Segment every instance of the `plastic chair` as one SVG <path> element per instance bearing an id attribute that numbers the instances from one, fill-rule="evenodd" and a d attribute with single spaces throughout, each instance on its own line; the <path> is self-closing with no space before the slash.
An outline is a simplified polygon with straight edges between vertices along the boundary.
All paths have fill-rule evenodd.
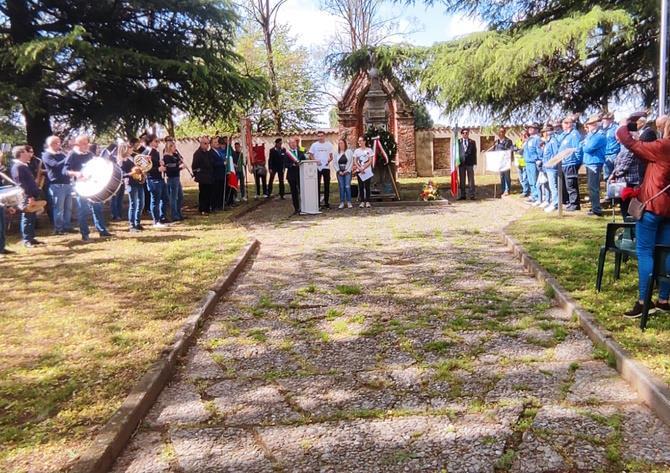
<path id="1" fill-rule="evenodd" d="M 602 282 L 606 253 L 610 251 L 615 253 L 615 266 L 614 275 L 615 279 L 620 279 L 621 262 L 624 257 L 631 257 L 636 258 L 635 241 L 635 222 L 628 222 L 616 223 L 610 222 L 607 226 L 605 244 L 601 246 L 598 263 L 598 269 L 596 283 L 596 290 L 600 293 Z"/>
<path id="2" fill-rule="evenodd" d="M 644 302 L 643 311 L 640 321 L 640 328 L 644 331 L 646 327 L 648 319 L 654 287 L 656 283 L 660 284 L 664 282 L 670 283 L 670 245 L 656 245 L 654 251 L 654 259 L 653 272 L 650 276 L 647 291 L 647 295 Z"/>

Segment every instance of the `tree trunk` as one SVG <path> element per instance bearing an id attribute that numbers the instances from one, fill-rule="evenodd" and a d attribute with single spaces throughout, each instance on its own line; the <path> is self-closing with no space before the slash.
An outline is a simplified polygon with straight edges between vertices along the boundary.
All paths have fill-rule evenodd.
<path id="1" fill-rule="evenodd" d="M 37 156 L 39 156 L 45 144 L 46 138 L 52 134 L 52 130 L 50 122 L 49 115 L 45 112 L 37 111 L 29 113 L 24 106 L 24 116 L 26 125 L 27 141 L 34 149 Z"/>
<path id="2" fill-rule="evenodd" d="M 274 58 L 272 44 L 272 39 L 270 33 L 270 27 L 269 22 L 262 25 L 265 45 L 270 82 L 270 101 L 275 123 L 275 130 L 276 134 L 281 135 L 283 132 L 283 118 L 279 102 L 279 93 L 275 68 L 274 63 Z"/>

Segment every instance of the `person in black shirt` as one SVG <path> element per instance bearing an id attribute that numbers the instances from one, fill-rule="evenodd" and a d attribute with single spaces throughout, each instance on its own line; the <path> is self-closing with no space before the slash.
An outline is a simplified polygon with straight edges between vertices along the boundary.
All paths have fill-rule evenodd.
<path id="1" fill-rule="evenodd" d="M 124 143 L 118 146 L 118 158 L 124 179 L 125 191 L 129 197 L 129 207 L 128 212 L 129 232 L 138 232 L 144 229 L 141 224 L 141 217 L 145 203 L 145 187 L 143 182 L 144 178 L 140 169 L 136 167 L 135 163 L 132 156 L 133 152 L 132 146 Z"/>
<path id="2" fill-rule="evenodd" d="M 214 210 L 213 193 L 213 168 L 214 162 L 217 158 L 214 151 L 210 148 L 210 141 L 208 137 L 204 136 L 199 139 L 200 146 L 194 153 L 192 163 L 192 171 L 194 175 L 194 180 L 199 184 L 199 200 L 198 205 L 199 211 L 203 216 Z"/>
<path id="3" fill-rule="evenodd" d="M 12 149 L 12 154 L 14 161 L 11 171 L 12 179 L 22 188 L 25 195 L 24 205 L 32 204 L 39 196 L 40 190 L 38 187 L 32 172 L 28 165 L 32 156 L 25 146 L 17 146 Z M 42 243 L 35 239 L 35 228 L 36 214 L 33 212 L 21 211 L 20 227 L 24 245 L 29 248 Z"/>
<path id="4" fill-rule="evenodd" d="M 282 146 L 282 139 L 278 137 L 275 141 L 275 146 L 269 151 L 269 166 L 270 172 L 268 188 L 268 196 L 272 195 L 274 179 L 277 175 L 279 183 L 279 190 L 280 198 L 284 199 L 285 192 L 284 175 L 285 163 L 287 159 L 286 150 Z"/>
<path id="5" fill-rule="evenodd" d="M 183 161 L 176 148 L 174 140 L 168 136 L 165 141 L 163 160 L 166 171 L 168 197 L 172 221 L 180 221 L 184 219 L 181 212 L 183 200 L 183 191 L 180 180 L 180 172 L 184 167 Z"/>
<path id="6" fill-rule="evenodd" d="M 54 229 L 54 234 L 60 235 L 65 233 L 69 233 L 74 231 L 72 227 L 72 188 L 69 176 L 63 173 L 66 157 L 61 148 L 61 139 L 57 136 L 49 136 L 46 141 L 47 147 L 42 156 L 42 160 L 47 173 L 48 183 L 48 191 L 51 197 L 53 211 Z"/>
<path id="7" fill-rule="evenodd" d="M 152 166 L 147 175 L 146 185 L 150 195 L 150 211 L 153 221 L 153 226 L 159 228 L 165 226 L 166 220 L 167 191 L 163 175 L 166 170 L 161 159 L 158 149 L 158 138 L 154 135 L 147 135 L 144 140 L 146 147 L 144 154 L 150 155 Z"/>
<path id="8" fill-rule="evenodd" d="M 287 178 L 290 186 L 294 211 L 293 215 L 298 215 L 300 212 L 300 191 L 299 162 L 307 159 L 303 151 L 298 148 L 298 140 L 295 138 L 289 138 L 289 149 L 285 151 L 285 166 L 287 170 Z"/>
<path id="9" fill-rule="evenodd" d="M 77 195 L 76 200 L 78 208 L 78 221 L 83 241 L 89 241 L 89 236 L 88 217 L 92 212 L 94 224 L 101 237 L 108 237 L 112 236 L 108 231 L 104 221 L 101 203 L 92 203 L 87 198 Z M 75 144 L 72 150 L 67 157 L 63 169 L 63 173 L 76 180 L 84 178 L 82 171 L 84 164 L 93 158 L 93 154 L 89 151 L 90 143 L 88 135 L 78 135 L 75 140 Z"/>

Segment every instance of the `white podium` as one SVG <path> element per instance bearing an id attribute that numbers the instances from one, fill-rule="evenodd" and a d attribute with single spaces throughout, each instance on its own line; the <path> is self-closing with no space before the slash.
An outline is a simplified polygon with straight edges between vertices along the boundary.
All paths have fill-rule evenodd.
<path id="1" fill-rule="evenodd" d="M 318 175 L 318 162 L 315 160 L 306 160 L 300 162 L 300 202 L 301 214 L 311 215 L 320 213 L 319 208 Z"/>

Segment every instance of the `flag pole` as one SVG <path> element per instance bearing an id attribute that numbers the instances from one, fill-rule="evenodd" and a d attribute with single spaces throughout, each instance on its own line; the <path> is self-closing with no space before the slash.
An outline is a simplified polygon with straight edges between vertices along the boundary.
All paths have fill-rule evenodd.
<path id="1" fill-rule="evenodd" d="M 668 4 L 669 0 L 661 0 L 661 20 L 659 41 L 660 45 L 659 72 L 659 116 L 666 113 L 667 95 L 667 65 L 668 43 Z"/>

